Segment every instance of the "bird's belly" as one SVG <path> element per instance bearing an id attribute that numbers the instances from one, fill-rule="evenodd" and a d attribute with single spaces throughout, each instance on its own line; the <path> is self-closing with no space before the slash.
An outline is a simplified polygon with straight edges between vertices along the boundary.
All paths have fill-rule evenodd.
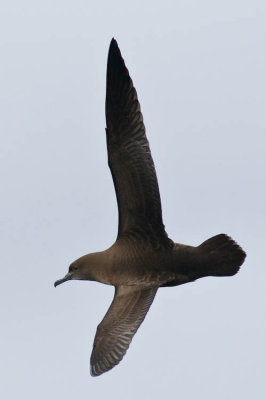
<path id="1" fill-rule="evenodd" d="M 105 275 L 104 273 L 98 280 L 103 283 L 110 284 L 115 286 L 124 285 L 135 285 L 148 287 L 151 286 L 167 286 L 167 282 L 172 282 L 171 286 L 185 283 L 189 281 L 187 276 L 172 269 L 167 260 L 167 258 L 155 257 L 145 257 L 142 256 L 138 257 L 126 257 L 114 259 L 109 265 Z"/>

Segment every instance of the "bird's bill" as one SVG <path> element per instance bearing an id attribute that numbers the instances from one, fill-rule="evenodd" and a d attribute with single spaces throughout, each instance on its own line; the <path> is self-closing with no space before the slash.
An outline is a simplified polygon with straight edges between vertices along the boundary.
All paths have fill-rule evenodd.
<path id="1" fill-rule="evenodd" d="M 72 275 L 71 273 L 67 273 L 64 278 L 57 280 L 54 284 L 55 287 L 67 281 L 72 279 Z"/>

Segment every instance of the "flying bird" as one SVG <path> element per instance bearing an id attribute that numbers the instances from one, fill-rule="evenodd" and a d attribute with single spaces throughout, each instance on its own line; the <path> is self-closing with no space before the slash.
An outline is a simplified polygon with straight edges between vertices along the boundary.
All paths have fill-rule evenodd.
<path id="1" fill-rule="evenodd" d="M 209 276 L 231 276 L 237 273 L 245 258 L 246 254 L 236 242 L 225 234 L 220 234 L 205 241 L 197 247 L 176 243 L 168 237 L 163 222 L 159 189 L 154 165 L 145 131 L 142 114 L 136 91 L 122 57 L 116 40 L 112 39 L 109 50 L 107 68 L 106 111 L 108 163 L 113 179 L 117 200 L 119 216 L 118 233 L 115 243 L 105 251 L 88 254 L 78 259 L 71 264 L 65 277 L 55 282 L 55 286 L 69 280 L 84 280 L 95 281 L 115 286 L 114 298 L 102 322 L 98 325 L 90 361 L 92 376 L 98 376 L 111 369 L 122 360 L 134 336 L 145 317 L 159 288 L 176 286 Z"/>

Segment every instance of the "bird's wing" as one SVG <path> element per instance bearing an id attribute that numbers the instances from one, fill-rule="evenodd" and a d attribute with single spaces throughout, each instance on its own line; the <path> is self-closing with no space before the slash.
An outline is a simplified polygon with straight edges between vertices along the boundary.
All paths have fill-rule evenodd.
<path id="1" fill-rule="evenodd" d="M 152 303 L 158 288 L 142 288 L 131 286 L 118 286 L 115 290 L 115 295 L 113 301 L 104 318 L 98 326 L 94 342 L 93 349 L 91 356 L 91 376 L 97 376 L 111 369 L 121 361 L 127 350 L 135 333 L 144 319 Z"/>
<path id="2" fill-rule="evenodd" d="M 164 229 L 162 218 L 161 203 L 158 184 L 154 165 L 147 139 L 136 91 L 122 57 L 116 41 L 112 39 L 108 55 L 107 72 L 106 109 L 108 161 L 115 187 L 119 212 L 119 218 L 118 239 L 124 232 L 136 231 L 155 236 L 167 244 L 168 239 Z"/>

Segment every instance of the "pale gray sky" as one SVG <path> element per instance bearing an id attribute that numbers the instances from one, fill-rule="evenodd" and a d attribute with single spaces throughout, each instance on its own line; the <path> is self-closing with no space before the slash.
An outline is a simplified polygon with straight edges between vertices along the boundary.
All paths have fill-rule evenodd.
<path id="1" fill-rule="evenodd" d="M 1 296 L 0 395 L 4 400 L 89 399 L 168 399 L 236 400 L 264 399 L 266 386 L 266 319 L 266 269 L 265 265 L 266 213 L 265 155 L 266 139 L 266 80 L 265 75 L 266 5 L 264 0 L 184 1 L 109 1 L 15 0 L 2 3 L 0 13 L 0 132 L 1 136 L 0 165 L 1 182 L 0 189 Z M 125 358 L 118 367 L 98 378 L 89 376 L 89 359 L 96 327 L 107 310 L 113 295 L 113 288 L 91 282 L 71 282 L 54 289 L 53 282 L 66 273 L 69 263 L 85 253 L 107 248 L 115 240 L 117 229 L 117 209 L 115 195 L 106 157 L 104 104 L 107 51 L 112 37 L 116 38 L 137 89 L 159 180 L 165 225 L 170 237 L 179 242 L 195 245 L 216 234 L 224 232 L 232 236 L 247 252 L 248 257 L 239 274 L 232 278 L 207 278 L 184 286 L 160 290 L 143 324 L 139 330 Z"/>

